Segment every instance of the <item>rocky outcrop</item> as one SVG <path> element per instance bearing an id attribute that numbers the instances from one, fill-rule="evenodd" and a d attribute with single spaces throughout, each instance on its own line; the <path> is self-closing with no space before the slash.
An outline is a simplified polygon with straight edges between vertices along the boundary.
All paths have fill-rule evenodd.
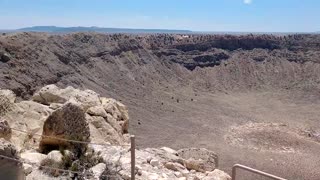
<path id="1" fill-rule="evenodd" d="M 112 115 L 112 117 L 118 120 L 117 123 L 121 128 L 122 133 L 128 133 L 129 121 L 128 111 L 126 107 L 121 103 L 111 98 L 101 98 L 101 103 L 106 112 Z M 115 124 L 114 126 L 116 126 Z"/>
<path id="2" fill-rule="evenodd" d="M 92 107 L 100 104 L 99 95 L 93 91 L 89 90 L 87 90 L 81 91 L 70 86 L 64 89 L 60 89 L 55 85 L 49 85 L 40 89 L 37 93 L 33 95 L 33 100 L 42 104 L 49 105 L 53 103 L 58 103 L 62 104 L 68 101 L 69 100 L 76 102 L 77 102 L 81 105 L 84 110 L 86 110 L 90 107 Z"/>
<path id="3" fill-rule="evenodd" d="M 7 121 L 10 127 L 20 131 L 12 131 L 10 140 L 16 147 L 19 151 L 23 150 L 38 149 L 41 137 L 36 134 L 42 134 L 42 131 L 45 120 L 51 113 L 53 111 L 49 107 L 32 101 L 23 101 L 14 104 L 12 110 L 5 114 L 2 118 Z"/>
<path id="4" fill-rule="evenodd" d="M 63 169 L 82 172 L 76 175 L 71 173 L 72 177 L 78 176 L 89 179 L 105 179 L 109 177 L 129 180 L 131 175 L 131 155 L 128 142 L 129 136 L 128 132 L 129 116 L 126 106 L 112 98 L 105 98 L 90 90 L 83 91 L 69 87 L 61 89 L 54 85 L 48 85 L 35 94 L 32 101 L 23 101 L 15 103 L 15 98 L 10 91 L 1 91 L 5 100 L 12 108 L 1 117 L 0 126 L 0 136 L 1 143 L 0 154 L 19 159 L 24 163 L 20 168 L 28 179 L 46 178 L 51 179 L 70 179 L 67 174 L 56 169 Z M 230 180 L 229 176 L 225 173 L 216 169 L 217 165 L 217 155 L 205 149 L 183 149 L 177 151 L 167 147 L 158 148 L 136 149 L 136 179 L 140 180 L 173 179 L 205 179 Z M 51 166 L 53 169 L 46 168 Z"/>
<path id="5" fill-rule="evenodd" d="M 229 59 L 230 56 L 228 52 L 220 50 L 215 49 L 211 51 L 213 52 L 205 53 L 200 53 L 199 55 L 198 51 L 192 51 L 188 53 L 180 53 L 180 55 L 165 54 L 161 56 L 163 57 L 161 58 L 167 59 L 167 60 L 172 62 L 177 63 L 192 71 L 197 67 L 201 68 L 218 66 L 225 60 Z"/>
<path id="6" fill-rule="evenodd" d="M 69 139 L 76 139 L 71 137 L 70 134 L 85 141 L 89 141 L 89 135 L 92 142 L 102 143 L 121 144 L 127 142 L 127 137 L 123 136 L 123 135 L 128 133 L 128 126 L 129 118 L 127 108 L 121 103 L 111 98 L 100 97 L 98 94 L 90 90 L 81 91 L 72 87 L 68 87 L 64 89 L 61 89 L 54 85 L 49 85 L 42 88 L 33 96 L 33 100 L 53 109 L 54 109 L 50 117 L 45 120 L 43 135 L 51 135 L 57 138 L 62 137 L 70 137 Z M 42 138 L 42 144 L 51 144 L 52 138 Z M 77 137 L 82 133 L 83 137 Z"/>

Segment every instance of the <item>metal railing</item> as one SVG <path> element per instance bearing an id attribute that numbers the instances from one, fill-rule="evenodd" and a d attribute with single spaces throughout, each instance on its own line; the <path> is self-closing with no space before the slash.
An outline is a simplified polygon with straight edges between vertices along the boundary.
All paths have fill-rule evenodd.
<path id="1" fill-rule="evenodd" d="M 256 169 L 255 169 L 239 164 L 235 164 L 232 168 L 232 180 L 236 180 L 236 169 L 242 169 L 247 171 L 253 173 L 266 177 L 271 178 L 269 179 L 280 180 L 288 180 L 283 178 L 264 172 Z"/>

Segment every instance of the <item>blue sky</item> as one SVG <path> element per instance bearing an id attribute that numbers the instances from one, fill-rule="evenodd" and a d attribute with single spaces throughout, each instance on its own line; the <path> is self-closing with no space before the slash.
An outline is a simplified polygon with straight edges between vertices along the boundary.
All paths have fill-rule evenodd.
<path id="1" fill-rule="evenodd" d="M 44 25 L 67 26 L 89 26 L 112 27 L 141 28 L 184 29 L 200 31 L 234 31 L 257 32 L 307 32 L 320 31 L 320 0 L 0 0 L 0 29 L 11 29 L 29 26 Z"/>

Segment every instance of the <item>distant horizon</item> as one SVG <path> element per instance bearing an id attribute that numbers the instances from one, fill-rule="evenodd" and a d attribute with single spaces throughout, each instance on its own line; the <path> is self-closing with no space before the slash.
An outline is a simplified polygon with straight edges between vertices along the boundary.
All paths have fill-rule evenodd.
<path id="1" fill-rule="evenodd" d="M 36 26 L 38 25 L 34 26 L 31 26 L 21 27 L 14 29 L 0 29 L 0 31 L 22 31 L 26 29 L 41 28 L 50 28 L 48 27 L 57 28 L 62 28 L 66 29 L 75 28 L 89 28 L 106 29 L 125 30 L 144 30 L 148 31 L 149 30 L 168 31 L 188 31 L 191 33 L 241 33 L 265 33 L 269 34 L 270 33 L 290 34 L 300 33 L 304 34 L 304 33 L 308 34 L 319 33 L 320 31 L 300 32 L 284 32 L 278 31 L 280 32 L 275 31 L 271 32 L 272 31 L 233 31 L 229 30 L 225 31 L 197 31 L 186 29 L 178 29 L 168 28 L 170 29 L 165 28 L 161 29 L 157 28 L 140 28 L 120 27 L 111 27 L 91 26 L 66 26 L 46 25 Z M 48 32 L 46 31 L 41 31 L 31 30 L 34 32 Z"/>

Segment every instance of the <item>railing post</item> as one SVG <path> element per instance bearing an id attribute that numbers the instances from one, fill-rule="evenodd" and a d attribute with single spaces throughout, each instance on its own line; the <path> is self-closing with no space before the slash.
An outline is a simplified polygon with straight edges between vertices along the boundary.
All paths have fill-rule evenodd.
<path id="1" fill-rule="evenodd" d="M 131 142 L 131 180 L 135 180 L 135 136 L 133 135 L 132 134 L 130 138 Z"/>
<path id="2" fill-rule="evenodd" d="M 232 169 L 232 179 L 230 180 L 236 180 L 236 167 L 238 166 L 233 166 Z"/>

